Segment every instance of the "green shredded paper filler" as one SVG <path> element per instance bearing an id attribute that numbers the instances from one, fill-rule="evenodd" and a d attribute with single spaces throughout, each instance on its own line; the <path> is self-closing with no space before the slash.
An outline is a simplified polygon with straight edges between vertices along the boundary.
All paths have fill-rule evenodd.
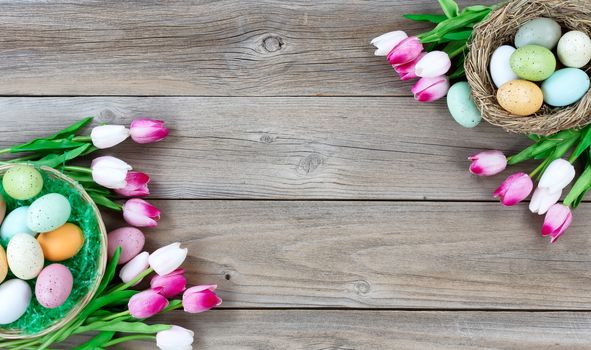
<path id="1" fill-rule="evenodd" d="M 80 251 L 73 257 L 65 261 L 59 262 L 69 268 L 74 278 L 74 282 L 72 292 L 64 304 L 54 309 L 49 309 L 40 305 L 36 299 L 34 293 L 36 279 L 27 281 L 31 287 L 33 294 L 31 302 L 25 314 L 13 323 L 6 325 L 0 325 L 1 328 L 16 330 L 20 333 L 29 334 L 36 334 L 64 318 L 69 312 L 81 299 L 85 297 L 96 281 L 98 269 L 98 259 L 101 249 L 101 235 L 98 223 L 92 205 L 83 199 L 77 188 L 62 180 L 51 176 L 40 169 L 44 182 L 42 192 L 30 200 L 15 200 L 7 195 L 0 181 L 0 192 L 6 203 L 8 213 L 16 208 L 29 205 L 36 199 L 48 193 L 58 193 L 63 195 L 69 200 L 72 210 L 68 222 L 78 225 L 82 229 L 84 236 L 84 244 Z M 6 248 L 8 241 L 1 241 L 2 246 Z M 15 277 L 10 273 L 5 280 L 11 279 Z M 45 267 L 53 262 L 45 261 Z"/>

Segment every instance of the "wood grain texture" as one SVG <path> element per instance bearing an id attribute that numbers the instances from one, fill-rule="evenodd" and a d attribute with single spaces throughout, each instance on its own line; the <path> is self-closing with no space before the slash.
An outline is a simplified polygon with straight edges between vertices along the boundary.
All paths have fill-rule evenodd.
<path id="1" fill-rule="evenodd" d="M 500 129 L 484 124 L 474 129 L 463 129 L 453 122 L 443 103 L 417 105 L 412 98 L 158 98 L 84 97 L 80 98 L 0 98 L 0 145 L 4 146 L 42 136 L 84 116 L 95 115 L 99 122 L 128 123 L 133 117 L 144 116 L 163 118 L 173 130 L 169 139 L 156 145 L 140 146 L 128 141 L 124 146 L 104 152 L 117 155 L 133 164 L 136 169 L 148 172 L 154 179 L 153 196 L 157 198 L 220 198 L 319 199 L 492 200 L 491 193 L 507 174 L 485 179 L 469 175 L 467 157 L 473 152 L 484 149 L 518 150 L 530 142 L 524 137 L 508 134 Z"/>
<path id="2" fill-rule="evenodd" d="M 404 13 L 435 13 L 441 10 L 433 0 L 327 1 L 195 1 L 187 0 L 165 1 L 86 1 L 82 2 L 13 0 L 0 2 L 0 95 L 189 95 L 212 96 L 375 95 L 409 95 L 410 83 L 400 83 L 383 57 L 374 57 L 369 42 L 373 37 L 392 30 L 404 29 L 414 34 L 431 26 L 402 19 Z M 463 5 L 481 4 L 483 0 L 459 1 Z"/>
<path id="3" fill-rule="evenodd" d="M 234 350 L 241 349 L 264 350 L 276 349 L 291 350 L 368 350 L 381 349 L 412 350 L 437 349 L 460 350 L 523 349 L 528 350 L 562 349 L 588 349 L 591 338 L 591 314 L 587 312 L 420 312 L 394 311 L 346 311 L 324 310 L 313 311 L 289 310 L 215 310 L 205 314 L 187 315 L 179 312 L 160 320 L 193 329 L 195 333 L 194 349 Z M 122 344 L 118 349 L 141 350 L 157 349 L 152 341 Z"/>
<path id="4" fill-rule="evenodd" d="M 192 284 L 218 284 L 224 307 L 285 307 L 308 308 L 324 307 L 369 308 L 552 309 L 591 310 L 591 236 L 587 233 L 591 220 L 591 205 L 583 204 L 576 213 L 573 225 L 558 244 L 550 245 L 548 239 L 540 237 L 541 218 L 530 213 L 525 206 L 508 209 L 494 203 L 355 202 L 285 201 L 168 201 L 154 201 L 164 214 L 158 229 L 146 229 L 149 250 L 177 240 L 189 248 L 190 255 L 185 265 Z"/>

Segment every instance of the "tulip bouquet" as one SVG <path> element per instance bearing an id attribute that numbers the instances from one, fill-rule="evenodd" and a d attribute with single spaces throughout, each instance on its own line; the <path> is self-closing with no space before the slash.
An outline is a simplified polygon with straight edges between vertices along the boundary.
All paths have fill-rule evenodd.
<path id="1" fill-rule="evenodd" d="M 21 154 L 20 157 L 0 162 L 5 164 L 24 163 L 39 166 L 49 166 L 61 171 L 79 182 L 97 204 L 106 208 L 122 212 L 124 220 L 131 226 L 113 230 L 108 235 L 109 256 L 110 260 L 104 276 L 94 297 L 78 316 L 57 331 L 42 337 L 32 339 L 0 340 L 0 349 L 49 349 L 52 344 L 63 342 L 71 336 L 92 332 L 93 337 L 75 349 L 103 349 L 132 340 L 155 340 L 159 348 L 165 350 L 192 349 L 193 332 L 182 327 L 163 324 L 149 324 L 144 321 L 155 315 L 169 312 L 181 308 L 188 313 L 198 313 L 206 311 L 221 304 L 221 300 L 215 293 L 216 285 L 203 285 L 186 288 L 187 282 L 184 271 L 181 267 L 189 251 L 177 242 L 150 252 L 142 251 L 145 240 L 143 233 L 135 227 L 156 227 L 160 216 L 160 210 L 141 198 L 148 195 L 150 178 L 146 173 L 134 171 L 128 163 L 112 156 L 101 156 L 94 159 L 88 168 L 70 162 L 99 150 L 113 147 L 130 137 L 137 143 L 143 144 L 157 142 L 166 138 L 169 132 L 162 121 L 142 118 L 133 120 L 129 128 L 121 125 L 102 125 L 94 127 L 88 135 L 78 135 L 92 120 L 91 116 L 73 124 L 51 136 L 37 139 L 1 150 L 0 154 Z M 140 291 L 132 289 L 150 274 L 155 274 L 150 281 L 148 290 Z M 115 278 L 118 266 L 122 264 L 118 274 L 120 282 Z M 127 240 L 121 238 L 123 234 L 129 236 Z M 119 203 L 122 198 L 127 198 L 123 204 Z"/>

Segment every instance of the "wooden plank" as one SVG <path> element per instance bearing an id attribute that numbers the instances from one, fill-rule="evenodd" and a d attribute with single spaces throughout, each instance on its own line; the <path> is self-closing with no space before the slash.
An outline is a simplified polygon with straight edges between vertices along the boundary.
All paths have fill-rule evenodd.
<path id="1" fill-rule="evenodd" d="M 481 149 L 517 150 L 529 143 L 527 138 L 506 133 L 500 129 L 485 124 L 474 129 L 463 129 L 453 122 L 443 103 L 418 105 L 412 98 L 100 98 L 0 98 L 0 145 L 5 146 L 47 134 L 83 116 L 96 115 L 99 121 L 128 124 L 133 117 L 144 116 L 164 118 L 173 129 L 170 139 L 163 143 L 144 147 L 130 143 L 105 153 L 114 153 L 131 162 L 138 169 L 152 174 L 154 179 L 153 196 L 160 198 L 254 198 L 329 199 L 492 200 L 491 193 L 507 174 L 490 179 L 477 178 L 468 174 L 468 154 Z"/>
<path id="2" fill-rule="evenodd" d="M 541 218 L 530 213 L 525 206 L 508 209 L 494 203 L 356 202 L 282 201 L 154 201 L 164 211 L 159 229 L 146 231 L 149 250 L 178 240 L 189 248 L 190 256 L 185 265 L 192 284 L 218 284 L 225 307 L 311 307 L 514 309 L 562 309 L 591 310 L 591 236 L 587 233 L 591 222 L 591 204 L 584 204 L 576 211 L 573 225 L 557 245 L 550 245 L 549 240 L 540 236 Z"/>
<path id="3" fill-rule="evenodd" d="M 403 13 L 435 13 L 440 11 L 435 0 L 410 1 L 392 0 L 342 2 L 338 0 L 320 1 L 242 1 L 238 0 L 210 1 L 179 0 L 162 2 L 150 1 L 54 1 L 50 2 L 14 0 L 0 3 L 0 95 L 167 95 L 234 96 L 347 95 L 409 95 L 410 84 L 398 81 L 384 58 L 374 56 L 368 41 L 385 32 L 404 28 L 412 34 L 430 27 L 401 18 Z M 484 0 L 465 0 L 462 5 L 480 4 Z"/>
<path id="4" fill-rule="evenodd" d="M 481 349 L 588 349 L 591 338 L 591 314 L 587 312 L 420 312 L 394 311 L 275 310 L 214 310 L 204 314 L 189 315 L 179 312 L 157 319 L 195 330 L 194 348 L 222 350 L 229 349 L 283 350 L 298 349 L 322 350 L 331 349 L 415 349 L 419 350 L 428 349 L 470 350 Z M 123 344 L 119 349 L 138 350 L 157 349 L 153 342 L 136 342 Z"/>

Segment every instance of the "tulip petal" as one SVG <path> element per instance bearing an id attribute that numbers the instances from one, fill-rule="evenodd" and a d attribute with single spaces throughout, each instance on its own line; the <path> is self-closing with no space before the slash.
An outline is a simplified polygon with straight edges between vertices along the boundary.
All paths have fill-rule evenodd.
<path id="1" fill-rule="evenodd" d="M 440 99 L 446 95 L 450 87 L 448 78 L 444 76 L 440 76 L 433 78 L 422 78 L 412 87 L 411 92 L 415 95 L 415 99 L 420 102 L 431 102 Z"/>
<path id="2" fill-rule="evenodd" d="M 129 137 L 130 131 L 122 125 L 101 125 L 93 128 L 90 135 L 92 142 L 94 146 L 100 149 L 104 149 L 112 147 L 122 142 Z"/>
<path id="3" fill-rule="evenodd" d="M 398 65 L 407 63 L 412 61 L 418 57 L 423 50 L 423 46 L 420 41 L 417 37 L 408 37 L 402 41 L 391 50 L 387 57 L 388 61 L 393 65 Z"/>
<path id="4" fill-rule="evenodd" d="M 203 312 L 220 305 L 223 301 L 209 288 L 202 289 L 205 287 L 211 287 L 209 286 L 198 286 L 198 288 L 193 287 L 188 289 L 183 295 L 183 307 L 186 312 L 191 313 L 198 313 Z"/>
<path id="5" fill-rule="evenodd" d="M 370 43 L 377 48 L 374 54 L 376 56 L 385 56 L 396 46 L 403 40 L 409 36 L 403 31 L 393 31 L 381 35 L 375 38 Z"/>
<path id="6" fill-rule="evenodd" d="M 551 243 L 554 243 L 568 228 L 572 222 L 572 214 L 570 208 L 567 207 L 561 204 L 555 204 L 550 208 L 546 214 L 542 228 L 542 236 L 551 235 Z"/>
<path id="7" fill-rule="evenodd" d="M 472 162 L 470 166 L 469 171 L 473 174 L 479 176 L 490 176 L 495 175 L 501 172 L 506 168 L 507 164 L 507 160 L 504 154 L 499 151 L 494 150 L 492 151 L 486 151 L 470 156 L 469 159 Z"/>
<path id="8" fill-rule="evenodd" d="M 415 67 L 415 72 L 416 76 L 421 77 L 432 78 L 436 77 L 441 76 L 447 73 L 451 67 L 451 61 L 447 53 L 440 51 L 433 51 L 426 54 L 423 58 L 419 60 Z"/>
<path id="9" fill-rule="evenodd" d="M 156 120 L 147 118 L 140 118 L 132 121 L 130 128 L 130 134 L 132 139 L 137 143 L 143 144 L 150 143 L 158 142 L 167 137 L 169 133 L 169 129 L 164 126 L 164 122 L 160 120 Z"/>
<path id="10" fill-rule="evenodd" d="M 157 314 L 163 310 L 167 307 L 169 303 L 167 299 L 163 296 L 159 294 L 159 290 L 151 290 L 151 289 L 139 293 L 131 297 L 128 303 L 128 308 L 132 316 L 138 319 L 148 318 Z"/>

